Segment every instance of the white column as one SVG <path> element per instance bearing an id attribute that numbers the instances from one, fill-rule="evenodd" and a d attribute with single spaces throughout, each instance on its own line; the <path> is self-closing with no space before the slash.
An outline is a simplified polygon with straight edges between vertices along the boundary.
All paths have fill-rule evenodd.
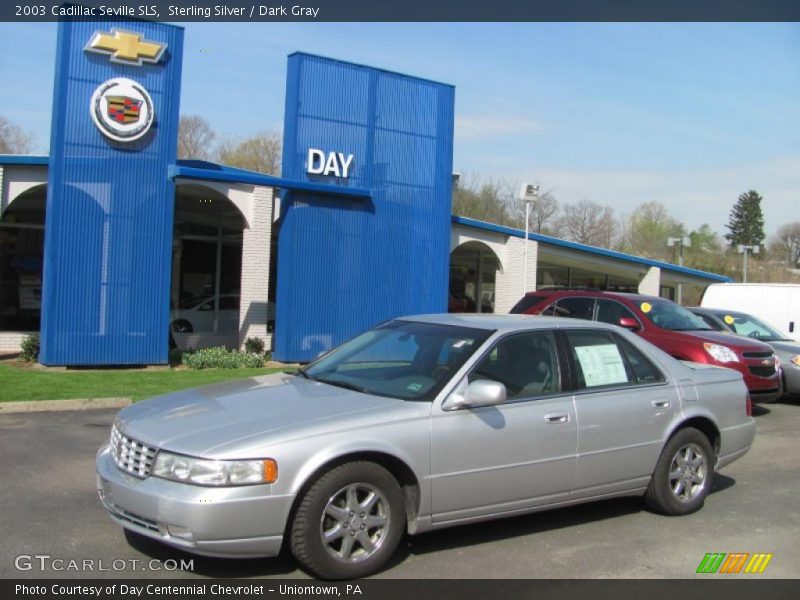
<path id="1" fill-rule="evenodd" d="M 651 267 L 644 276 L 640 282 L 638 288 L 638 293 L 655 296 L 660 296 L 660 280 L 661 270 L 657 267 Z"/>
<path id="2" fill-rule="evenodd" d="M 525 243 L 522 238 L 508 237 L 505 250 L 504 270 L 496 274 L 495 291 L 495 314 L 507 314 L 510 310 L 522 297 L 523 275 L 525 271 Z M 528 244 L 527 276 L 528 288 L 525 293 L 536 290 L 536 280 L 538 256 L 538 242 L 530 240 Z"/>
<path id="3" fill-rule="evenodd" d="M 0 218 L 2 214 L 6 207 L 7 202 L 5 190 L 3 182 L 4 182 L 4 167 L 0 165 Z"/>
<path id="4" fill-rule="evenodd" d="M 267 187 L 255 187 L 253 193 L 253 202 L 249 226 L 243 232 L 241 289 L 239 345 L 242 346 L 248 337 L 257 337 L 265 341 L 267 350 L 272 348 L 272 333 L 267 333 L 269 274 L 273 214 L 274 189 Z"/>

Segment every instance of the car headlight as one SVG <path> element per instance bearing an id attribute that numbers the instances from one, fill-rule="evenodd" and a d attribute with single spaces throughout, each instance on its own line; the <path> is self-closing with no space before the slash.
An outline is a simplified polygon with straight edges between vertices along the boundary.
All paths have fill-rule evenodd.
<path id="1" fill-rule="evenodd" d="M 728 347 L 723 345 L 711 343 L 704 343 L 703 346 L 708 354 L 717 361 L 722 363 L 739 362 L 737 355 Z"/>
<path id="2" fill-rule="evenodd" d="M 800 367 L 800 355 L 792 355 L 794 356 L 790 357 L 789 362 L 796 366 Z"/>
<path id="3" fill-rule="evenodd" d="M 237 460 L 212 460 L 196 458 L 160 451 L 156 457 L 152 472 L 154 476 L 181 482 L 207 486 L 234 486 L 273 483 L 277 480 L 278 472 L 277 463 L 271 459 Z"/>

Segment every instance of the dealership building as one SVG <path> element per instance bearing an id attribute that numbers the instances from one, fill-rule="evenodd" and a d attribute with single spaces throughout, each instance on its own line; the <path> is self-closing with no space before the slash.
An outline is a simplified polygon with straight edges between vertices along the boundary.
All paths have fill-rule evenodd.
<path id="1" fill-rule="evenodd" d="M 176 159 L 183 29 L 168 24 L 140 22 L 59 23 L 50 156 L 0 156 L 0 352 L 18 350 L 23 337 L 40 331 L 43 365 L 159 364 L 167 362 L 170 328 L 179 347 L 241 346 L 249 336 L 264 339 L 278 361 L 304 361 L 383 320 L 402 315 L 460 310 L 507 313 L 526 291 L 550 285 L 588 286 L 672 297 L 678 285 L 706 285 L 730 280 L 723 276 L 535 234 L 452 215 L 454 87 L 433 81 L 303 53 L 288 57 L 282 172 L 280 178 L 207 162 Z"/>

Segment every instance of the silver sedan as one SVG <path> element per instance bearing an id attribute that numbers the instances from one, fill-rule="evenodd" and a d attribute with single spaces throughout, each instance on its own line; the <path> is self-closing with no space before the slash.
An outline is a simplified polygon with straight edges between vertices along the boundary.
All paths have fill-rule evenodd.
<path id="1" fill-rule="evenodd" d="M 110 516 L 124 528 L 196 554 L 225 557 L 275 556 L 285 543 L 305 569 L 322 578 L 356 578 L 375 572 L 391 557 L 403 535 L 618 496 L 642 496 L 647 507 L 666 514 L 687 514 L 702 508 L 715 471 L 747 453 L 756 432 L 746 388 L 738 371 L 678 362 L 640 338 L 614 325 L 547 317 L 475 315 L 433 315 L 397 319 L 383 324 L 343 344 L 295 374 L 277 374 L 160 396 L 122 409 L 96 461 L 99 496 Z"/>

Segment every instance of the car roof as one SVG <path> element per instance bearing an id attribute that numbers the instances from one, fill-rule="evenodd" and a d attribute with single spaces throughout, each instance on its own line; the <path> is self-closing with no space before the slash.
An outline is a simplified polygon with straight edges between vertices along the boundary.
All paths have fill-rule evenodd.
<path id="1" fill-rule="evenodd" d="M 565 327 L 573 328 L 618 329 L 616 326 L 598 322 L 568 318 L 519 314 L 503 315 L 488 313 L 449 313 L 445 314 L 432 314 L 416 315 L 399 317 L 398 320 L 449 325 L 507 332 L 534 329 L 549 329 Z"/>
<path id="2" fill-rule="evenodd" d="M 663 300 L 670 301 L 669 299 L 658 296 L 626 292 L 607 291 L 596 289 L 587 289 L 574 288 L 570 289 L 545 289 L 528 292 L 525 296 L 538 296 L 549 297 L 558 295 L 563 296 L 607 297 L 627 300 L 631 302 L 646 300 L 652 301 L 657 300 Z"/>

